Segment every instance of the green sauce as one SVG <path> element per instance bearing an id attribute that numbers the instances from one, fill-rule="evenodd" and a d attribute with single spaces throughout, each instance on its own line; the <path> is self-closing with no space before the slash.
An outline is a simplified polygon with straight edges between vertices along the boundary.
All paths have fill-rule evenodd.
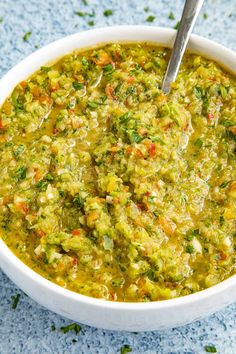
<path id="1" fill-rule="evenodd" d="M 169 50 L 145 43 L 112 44 L 68 54 L 52 66 L 44 66 L 27 80 L 19 83 L 0 109 L 0 235 L 13 252 L 32 269 L 65 288 L 90 296 L 115 301 L 153 301 L 173 298 L 196 292 L 218 283 L 235 273 L 236 163 L 235 157 L 236 117 L 236 80 L 215 63 L 200 56 L 190 54 L 186 55 L 176 82 L 168 96 L 161 93 L 161 85 L 169 57 Z"/>

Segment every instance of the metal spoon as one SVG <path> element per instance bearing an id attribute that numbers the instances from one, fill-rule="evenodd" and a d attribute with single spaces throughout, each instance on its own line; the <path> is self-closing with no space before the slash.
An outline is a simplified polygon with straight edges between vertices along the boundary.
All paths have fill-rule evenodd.
<path id="1" fill-rule="evenodd" d="M 203 4 L 204 0 L 186 0 L 178 30 L 174 45 L 165 75 L 162 85 L 162 89 L 163 93 L 168 94 L 171 89 L 171 83 L 174 82 L 178 73 L 179 69 L 182 59 L 184 53 L 191 33 L 199 13 Z"/>

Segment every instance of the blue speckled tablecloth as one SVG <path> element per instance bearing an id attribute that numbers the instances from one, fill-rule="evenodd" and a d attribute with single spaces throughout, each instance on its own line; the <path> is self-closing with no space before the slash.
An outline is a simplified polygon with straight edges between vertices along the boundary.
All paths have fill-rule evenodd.
<path id="1" fill-rule="evenodd" d="M 53 354 L 72 353 L 81 354 L 100 353 L 98 354 L 120 353 L 120 348 L 125 344 L 132 346 L 132 353 L 185 354 L 206 353 L 204 347 L 212 344 L 217 348 L 217 353 L 230 354 L 236 353 L 236 303 L 210 317 L 189 325 L 169 330 L 135 334 L 131 333 L 106 331 L 82 325 L 82 331 L 77 335 L 73 332 L 61 333 L 60 328 L 72 322 L 43 308 L 25 295 L 0 271 L 0 354 L 11 354 L 20 353 L 29 354 L 48 353 Z M 168 1 L 164 0 L 89 0 L 85 1 L 67 0 L 0 0 L 0 77 L 15 64 L 37 48 L 63 36 L 90 28 L 94 23 L 94 27 L 98 27 L 116 24 L 147 24 L 174 27 L 180 16 L 183 5 L 183 0 Z M 215 40 L 231 48 L 236 50 L 236 0 L 207 0 L 195 28 L 195 32 Z M 21 294 L 19 303 L 16 309 L 12 309 L 12 295 Z M 95 14 L 94 18 L 87 15 L 83 17 L 76 15 L 75 10 L 92 14 L 94 9 Z M 113 14 L 107 17 L 102 13 L 107 9 L 113 9 Z M 145 21 L 150 14 L 156 17 L 152 23 Z M 32 32 L 27 43 L 22 37 L 28 32 Z M 168 19 L 170 11 L 174 13 L 175 19 Z M 55 326 L 56 330 L 52 331 L 51 326 Z"/>

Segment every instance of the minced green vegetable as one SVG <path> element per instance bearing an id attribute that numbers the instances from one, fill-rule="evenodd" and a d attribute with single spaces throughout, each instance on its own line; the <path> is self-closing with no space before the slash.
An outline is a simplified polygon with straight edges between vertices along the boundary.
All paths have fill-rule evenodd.
<path id="1" fill-rule="evenodd" d="M 52 66 L 44 66 L 28 79 L 18 84 L 0 108 L 0 235 L 21 260 L 48 279 L 66 288 L 89 296 L 115 301 L 152 301 L 169 299 L 197 292 L 220 282 L 235 273 L 236 167 L 236 80 L 217 64 L 198 55 L 186 54 L 179 74 L 169 95 L 164 95 L 160 89 L 170 54 L 169 50 L 145 43 L 120 44 L 116 43 L 68 54 Z"/>
<path id="2" fill-rule="evenodd" d="M 28 42 L 32 32 L 29 31 L 28 33 L 27 31 L 23 37 L 23 40 L 26 42 Z"/>
<path id="3" fill-rule="evenodd" d="M 123 346 L 120 348 L 120 354 L 126 354 L 132 352 L 132 348 L 128 345 L 127 344 Z"/>
<path id="4" fill-rule="evenodd" d="M 213 345 L 208 345 L 204 347 L 204 348 L 207 353 L 216 353 L 217 351 L 216 347 Z"/>
<path id="5" fill-rule="evenodd" d="M 81 326 L 75 323 L 73 323 L 67 326 L 64 326 L 60 328 L 61 332 L 65 334 L 66 333 L 70 331 L 74 331 L 77 335 L 81 330 Z"/>
<path id="6" fill-rule="evenodd" d="M 108 9 L 103 12 L 104 16 L 108 17 L 112 15 L 113 13 L 114 12 L 110 9 Z"/>
<path id="7" fill-rule="evenodd" d="M 16 295 L 11 297 L 12 299 L 12 309 L 16 309 L 20 299 L 20 296 L 22 295 L 18 294 Z"/>
<path id="8" fill-rule="evenodd" d="M 149 15 L 146 19 L 147 22 L 153 22 L 155 20 L 155 16 L 150 15 L 150 17 Z"/>

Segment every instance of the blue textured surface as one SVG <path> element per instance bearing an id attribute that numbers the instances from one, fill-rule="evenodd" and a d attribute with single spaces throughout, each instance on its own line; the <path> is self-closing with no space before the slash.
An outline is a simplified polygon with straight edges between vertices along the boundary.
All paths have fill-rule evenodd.
<path id="1" fill-rule="evenodd" d="M 41 307 L 25 295 L 0 271 L 0 354 L 16 354 L 21 353 L 28 354 L 49 353 L 53 354 L 70 353 L 97 353 L 102 354 L 119 353 L 122 345 L 129 344 L 133 349 L 133 353 L 184 354 L 196 354 L 205 353 L 204 346 L 214 344 L 217 349 L 217 353 L 228 354 L 236 354 L 236 303 L 210 317 L 192 324 L 178 328 L 164 331 L 134 334 L 130 333 L 100 330 L 83 325 L 80 334 L 76 335 L 71 332 L 64 334 L 60 332 L 60 327 L 67 325 L 71 322 Z M 117 24 L 149 24 L 145 19 L 150 15 L 154 15 L 155 19 L 151 25 L 169 26 L 173 27 L 179 18 L 183 4 L 182 0 L 169 1 L 165 0 L 120 0 L 101 1 L 89 0 L 87 7 L 83 1 L 69 0 L 0 0 L 0 51 L 0 77 L 19 61 L 39 47 L 66 35 L 89 28 L 88 21 L 94 20 L 95 27 Z M 236 0 L 207 0 L 195 28 L 195 32 L 215 40 L 235 50 L 236 46 Z M 11 309 L 12 302 L 11 296 L 18 293 L 22 294 L 16 310 Z M 73 13 L 78 10 L 91 14 L 94 8 L 95 14 L 94 18 L 88 16 L 80 17 Z M 113 9 L 113 15 L 108 17 L 103 16 L 104 9 Z M 23 36 L 28 31 L 32 32 L 28 42 L 23 41 Z M 175 15 L 175 20 L 167 19 L 171 10 Z M 50 330 L 52 325 L 56 327 L 55 331 Z M 206 20 L 202 14 L 209 14 Z M 149 12 L 143 10 L 148 6 Z"/>

